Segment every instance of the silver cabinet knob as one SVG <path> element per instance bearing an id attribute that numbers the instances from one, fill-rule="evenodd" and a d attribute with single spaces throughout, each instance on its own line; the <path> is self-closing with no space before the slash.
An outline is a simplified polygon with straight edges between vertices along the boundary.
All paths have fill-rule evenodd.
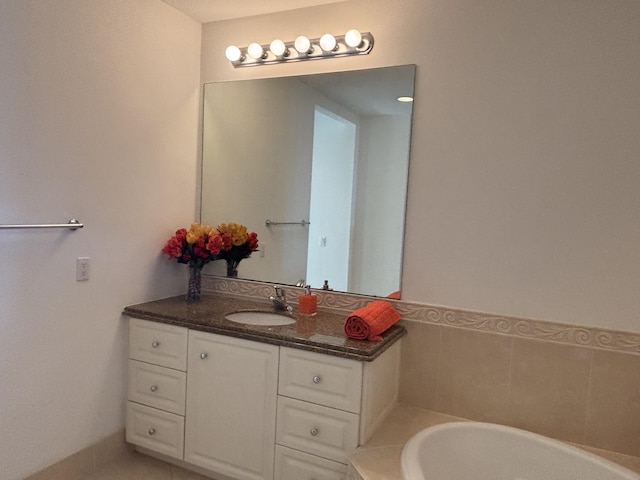
<path id="1" fill-rule="evenodd" d="M 158 348 L 160 344 L 161 343 L 157 341 L 153 341 L 155 342 L 152 342 L 151 346 L 153 347 L 151 348 Z"/>
<path id="2" fill-rule="evenodd" d="M 204 359 L 208 358 L 208 353 L 204 352 L 200 354 L 200 358 L 204 360 Z"/>
<path id="3" fill-rule="evenodd" d="M 151 428 L 148 430 L 148 434 L 151 436 L 155 434 L 156 432 L 157 431 L 153 428 Z"/>
<path id="4" fill-rule="evenodd" d="M 320 376 L 314 376 L 312 380 L 314 384 L 318 384 L 321 383 L 322 379 Z"/>
<path id="5" fill-rule="evenodd" d="M 319 433 L 319 429 L 315 427 L 310 429 L 310 434 L 313 436 L 317 436 Z"/>
<path id="6" fill-rule="evenodd" d="M 152 392 L 156 392 L 158 389 L 159 388 L 155 385 L 151 385 L 150 390 Z"/>

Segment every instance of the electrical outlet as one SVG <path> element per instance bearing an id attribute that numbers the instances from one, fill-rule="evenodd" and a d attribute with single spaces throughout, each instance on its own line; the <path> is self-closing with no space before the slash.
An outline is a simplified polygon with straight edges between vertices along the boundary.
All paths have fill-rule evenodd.
<path id="1" fill-rule="evenodd" d="M 264 258 L 265 256 L 266 244 L 262 242 L 261 242 L 259 246 L 259 256 L 260 258 Z"/>
<path id="2" fill-rule="evenodd" d="M 78 257 L 76 261 L 76 281 L 84 281 L 89 280 L 89 276 L 90 258 L 88 257 Z"/>

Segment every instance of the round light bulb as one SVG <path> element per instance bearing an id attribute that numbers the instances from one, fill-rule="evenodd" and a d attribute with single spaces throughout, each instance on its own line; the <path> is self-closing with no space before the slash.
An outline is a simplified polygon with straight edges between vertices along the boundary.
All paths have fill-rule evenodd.
<path id="1" fill-rule="evenodd" d="M 350 29 L 345 35 L 345 42 L 349 47 L 354 48 L 360 47 L 362 44 L 362 36 L 359 31 L 355 29 Z"/>
<path id="2" fill-rule="evenodd" d="M 232 62 L 236 62 L 240 60 L 242 58 L 242 54 L 240 50 L 237 46 L 233 45 L 227 47 L 225 51 L 225 55 L 228 60 Z"/>
<path id="3" fill-rule="evenodd" d="M 336 40 L 334 36 L 330 34 L 326 34 L 322 35 L 319 42 L 320 46 L 324 51 L 329 52 L 334 51 L 336 48 L 337 43 Z"/>
<path id="4" fill-rule="evenodd" d="M 311 44 L 309 39 L 305 36 L 298 36 L 295 40 L 294 45 L 295 49 L 300 53 L 302 54 L 306 54 L 310 52 L 311 48 Z"/>
<path id="5" fill-rule="evenodd" d="M 276 39 L 271 42 L 270 47 L 271 52 L 278 57 L 287 56 L 288 56 L 288 50 L 285 44 L 282 40 L 278 39 Z"/>
<path id="6" fill-rule="evenodd" d="M 397 101 L 405 103 L 409 103 L 413 102 L 413 97 L 409 96 L 399 96 L 397 99 Z"/>
<path id="7" fill-rule="evenodd" d="M 254 59 L 259 59 L 263 57 L 264 51 L 263 47 L 259 44 L 254 42 L 249 45 L 247 51 L 248 55 Z"/>

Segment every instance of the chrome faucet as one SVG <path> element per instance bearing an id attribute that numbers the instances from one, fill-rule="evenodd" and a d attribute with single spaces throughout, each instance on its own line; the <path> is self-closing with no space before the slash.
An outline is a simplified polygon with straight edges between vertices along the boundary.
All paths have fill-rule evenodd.
<path id="1" fill-rule="evenodd" d="M 293 309 L 286 301 L 286 293 L 284 289 L 279 286 L 275 286 L 275 295 L 270 296 L 269 299 L 272 303 L 274 308 L 277 310 L 287 311 L 288 313 L 292 313 Z"/>

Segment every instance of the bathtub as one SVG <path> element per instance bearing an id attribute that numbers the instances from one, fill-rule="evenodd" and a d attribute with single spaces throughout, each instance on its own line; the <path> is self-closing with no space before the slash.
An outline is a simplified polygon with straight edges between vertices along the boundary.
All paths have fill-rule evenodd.
<path id="1" fill-rule="evenodd" d="M 486 423 L 466 422 L 452 422 L 424 429 L 411 438 L 404 446 L 401 457 L 402 480 L 640 480 L 640 475 L 602 458 L 566 444 L 546 437 L 510 427 Z"/>

